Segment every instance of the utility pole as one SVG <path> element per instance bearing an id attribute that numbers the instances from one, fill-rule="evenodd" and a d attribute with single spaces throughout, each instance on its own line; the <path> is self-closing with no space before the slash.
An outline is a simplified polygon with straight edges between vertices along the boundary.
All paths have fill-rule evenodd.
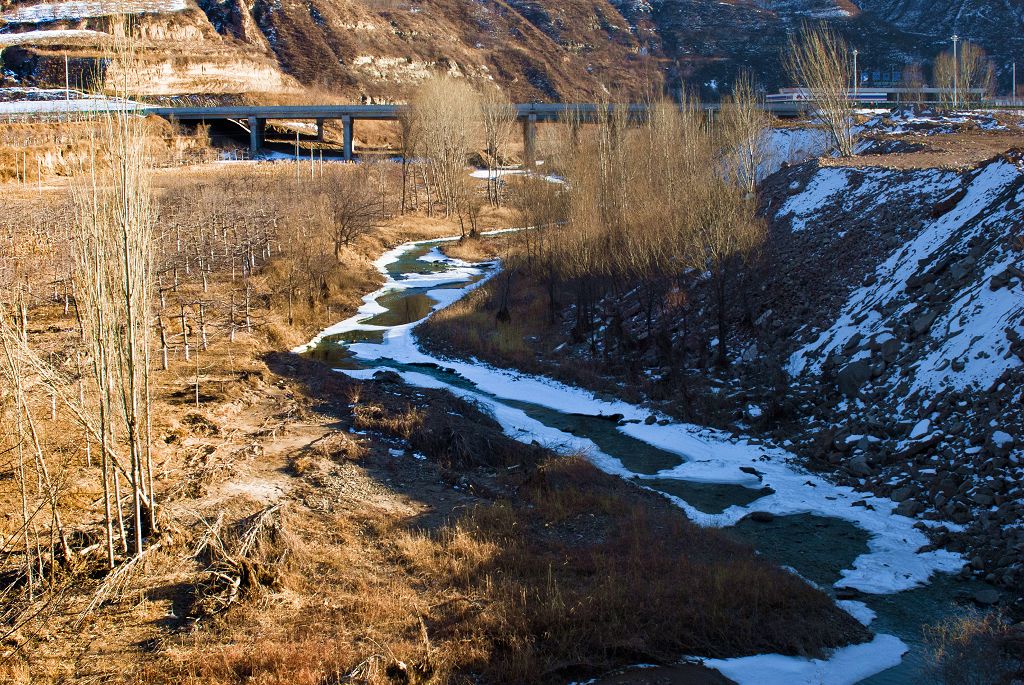
<path id="1" fill-rule="evenodd" d="M 954 72 L 953 87 L 953 105 L 954 109 L 959 106 L 958 95 L 958 82 L 959 66 L 957 49 L 957 45 L 959 38 L 958 34 L 953 34 L 951 38 L 953 45 Z"/>

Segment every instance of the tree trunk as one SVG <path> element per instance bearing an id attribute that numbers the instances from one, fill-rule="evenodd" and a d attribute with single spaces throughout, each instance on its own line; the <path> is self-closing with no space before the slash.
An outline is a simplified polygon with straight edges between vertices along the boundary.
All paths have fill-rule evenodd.
<path id="1" fill-rule="evenodd" d="M 729 366 L 729 361 L 726 341 L 728 332 L 727 327 L 726 298 L 726 282 L 727 268 L 723 265 L 719 265 L 715 273 L 716 285 L 717 315 L 718 329 L 718 358 L 717 365 L 724 368 Z"/>

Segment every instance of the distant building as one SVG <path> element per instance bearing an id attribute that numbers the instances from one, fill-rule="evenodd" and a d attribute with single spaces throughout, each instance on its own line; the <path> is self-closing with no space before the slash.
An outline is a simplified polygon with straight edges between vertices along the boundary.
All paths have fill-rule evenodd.
<path id="1" fill-rule="evenodd" d="M 903 69 L 879 70 L 872 70 L 866 69 L 859 71 L 859 82 L 861 87 L 878 88 L 888 88 L 903 86 Z"/>

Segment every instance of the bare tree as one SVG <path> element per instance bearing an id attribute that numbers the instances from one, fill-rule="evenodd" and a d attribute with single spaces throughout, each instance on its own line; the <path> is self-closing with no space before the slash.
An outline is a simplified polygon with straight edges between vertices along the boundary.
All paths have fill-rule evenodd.
<path id="1" fill-rule="evenodd" d="M 916 103 L 920 103 L 923 99 L 925 83 L 923 71 L 919 62 L 913 62 L 906 65 L 902 72 L 901 87 L 907 91 L 905 95 L 906 100 Z"/>
<path id="2" fill-rule="evenodd" d="M 785 62 L 786 70 L 798 86 L 806 88 L 812 97 L 840 155 L 845 157 L 852 156 L 855 142 L 853 114 L 854 104 L 850 96 L 849 87 L 852 69 L 847 46 L 844 40 L 828 27 L 804 24 L 798 36 L 791 37 Z"/>
<path id="3" fill-rule="evenodd" d="M 465 237 L 465 186 L 463 179 L 468 153 L 479 137 L 479 96 L 465 80 L 444 76 L 430 79 L 420 85 L 410 103 L 420 133 L 418 138 L 421 154 L 426 160 L 431 183 L 435 188 L 448 216 L 457 215 Z"/>
<path id="4" fill-rule="evenodd" d="M 412 106 L 399 109 L 398 119 L 400 130 L 401 174 L 401 181 L 402 187 L 401 192 L 400 213 L 404 215 L 407 210 L 408 204 L 407 194 L 408 190 L 410 165 L 412 164 L 420 144 L 420 137 L 421 131 L 416 110 Z M 415 186 L 415 174 L 412 180 Z"/>
<path id="5" fill-rule="evenodd" d="M 113 546 L 108 455 L 117 452 L 122 442 L 129 454 L 130 466 L 129 478 L 134 512 L 134 551 L 141 554 L 143 541 L 143 503 L 148 505 L 151 523 L 155 521 L 152 498 L 146 494 L 147 469 L 151 474 L 149 440 L 149 337 L 152 289 L 152 229 L 153 215 L 144 119 L 120 105 L 120 109 L 109 110 L 97 126 L 81 181 L 74 189 L 78 228 L 75 232 L 76 286 L 87 352 L 91 358 L 98 403 L 107 539 L 108 562 L 113 562 Z M 134 47 L 127 30 L 117 31 L 112 60 L 120 79 L 105 85 L 124 102 L 131 94 L 131 80 L 138 71 Z M 120 519 L 122 503 L 117 494 L 117 473 L 114 469 L 114 503 Z"/>
<path id="6" fill-rule="evenodd" d="M 725 366 L 729 365 L 728 346 L 729 329 L 727 312 L 728 306 L 727 296 L 731 274 L 737 262 L 754 248 L 763 238 L 765 228 L 762 221 L 755 216 L 756 202 L 746 190 L 726 182 L 710 179 L 703 198 L 694 236 L 694 247 L 695 265 L 710 272 L 716 301 L 718 340 L 718 365 Z"/>
<path id="7" fill-rule="evenodd" d="M 940 98 L 944 106 L 954 108 L 979 104 L 983 98 L 992 91 L 994 80 L 994 69 L 991 62 L 982 48 L 964 39 L 960 44 L 955 59 L 952 51 L 946 51 L 937 56 L 934 64 L 933 75 L 936 88 L 940 89 Z"/>
<path id="8" fill-rule="evenodd" d="M 380 206 L 374 183 L 365 167 L 356 170 L 342 169 L 328 178 L 328 184 L 323 193 L 332 220 L 331 233 L 335 257 L 340 260 L 342 248 L 349 246 L 353 240 L 372 231 L 378 224 L 380 213 Z"/>
<path id="9" fill-rule="evenodd" d="M 514 130 L 516 122 L 516 109 L 504 93 L 496 87 L 485 87 L 479 98 L 480 116 L 483 139 L 483 144 L 488 174 L 487 189 L 488 199 L 494 207 L 500 206 L 500 200 L 497 170 L 505 152 L 505 148 Z"/>
<path id="10" fill-rule="evenodd" d="M 749 193 L 755 192 L 768 153 L 767 142 L 768 123 L 766 114 L 760 106 L 749 75 L 743 74 L 737 81 L 732 93 L 722 100 L 719 128 L 721 132 L 723 158 L 725 162 L 725 172 L 737 186 Z"/>

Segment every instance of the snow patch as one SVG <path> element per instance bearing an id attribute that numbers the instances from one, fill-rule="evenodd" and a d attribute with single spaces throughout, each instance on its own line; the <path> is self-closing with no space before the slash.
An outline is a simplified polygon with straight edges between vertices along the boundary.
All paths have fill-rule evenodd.
<path id="1" fill-rule="evenodd" d="M 871 642 L 845 647 L 834 651 L 828 660 L 773 655 L 761 655 L 728 659 L 705 660 L 703 665 L 716 670 L 740 685 L 852 685 L 868 677 L 899 664 L 902 656 L 909 648 L 895 636 L 879 634 Z"/>
<path id="2" fill-rule="evenodd" d="M 67 2 L 45 3 L 19 6 L 0 14 L 0 19 L 9 24 L 30 23 L 39 23 L 95 17 L 152 13 L 169 13 L 183 11 L 188 7 L 187 0 L 72 0 Z"/>

